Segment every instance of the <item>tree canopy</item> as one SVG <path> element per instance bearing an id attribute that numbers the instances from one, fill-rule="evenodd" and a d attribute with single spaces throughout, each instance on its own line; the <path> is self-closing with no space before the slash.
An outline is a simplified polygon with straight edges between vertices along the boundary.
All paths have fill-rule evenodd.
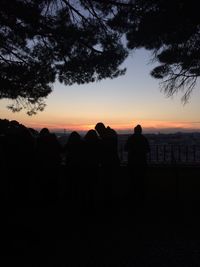
<path id="1" fill-rule="evenodd" d="M 158 63 L 158 66 L 152 70 L 151 75 L 155 78 L 162 79 L 162 85 L 165 92 L 169 96 L 180 90 L 183 90 L 183 102 L 187 101 L 196 83 L 197 79 L 200 75 L 200 18 L 198 8 L 198 1 L 170 0 L 134 0 L 130 1 L 120 1 L 115 4 L 118 5 L 118 13 L 110 22 L 110 24 L 113 28 L 126 34 L 129 49 L 134 49 L 143 47 L 148 50 L 152 51 L 154 57 L 154 61 Z M 115 1 L 107 1 L 111 2 Z"/>
<path id="2" fill-rule="evenodd" d="M 142 47 L 151 50 L 158 65 L 151 73 L 153 77 L 162 79 L 165 92 L 170 96 L 179 90 L 184 90 L 183 99 L 187 100 L 200 74 L 200 20 L 198 12 L 198 2 L 193 0 L 189 1 L 173 0 L 107 0 L 103 1 L 97 0 L 79 0 L 75 1 L 65 0 L 0 0 L 0 98 L 7 98 L 15 100 L 10 107 L 14 112 L 26 107 L 30 115 L 44 108 L 45 104 L 43 100 L 52 90 L 52 84 L 57 80 L 68 85 L 92 82 L 107 78 L 114 78 L 125 73 L 125 69 L 119 67 L 131 50 Z M 125 36 L 127 41 L 123 41 Z"/>
<path id="3" fill-rule="evenodd" d="M 45 107 L 42 99 L 46 97 L 51 91 L 51 84 L 57 79 L 67 85 L 71 85 L 75 83 L 79 84 L 97 81 L 107 77 L 113 78 L 123 74 L 126 70 L 118 68 L 126 57 L 127 53 L 120 41 L 119 33 L 106 26 L 104 18 L 108 16 L 105 11 L 97 14 L 91 1 L 45 0 L 1 0 L 0 7 L 0 98 L 7 98 L 15 100 L 10 107 L 13 111 L 17 111 L 24 107 L 28 109 L 28 114 L 34 114 L 37 110 L 41 110 Z"/>

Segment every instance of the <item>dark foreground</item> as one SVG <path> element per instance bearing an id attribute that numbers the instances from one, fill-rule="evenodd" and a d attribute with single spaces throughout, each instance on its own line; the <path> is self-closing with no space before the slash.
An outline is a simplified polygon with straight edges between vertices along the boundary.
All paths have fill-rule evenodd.
<path id="1" fill-rule="evenodd" d="M 95 208 L 90 209 L 79 202 L 77 203 L 67 197 L 65 188 L 66 184 L 61 178 L 58 188 L 58 197 L 54 199 L 40 199 L 40 197 L 21 199 L 13 198 L 4 200 L 1 212 L 3 224 L 2 229 L 2 242 L 3 248 L 2 253 L 6 260 L 4 266 L 13 266 L 18 264 L 25 266 L 116 266 L 200 266 L 200 169 L 196 167 L 184 167 L 176 169 L 167 167 L 153 167 L 148 171 L 145 187 L 145 196 L 144 203 L 140 200 L 134 198 L 129 185 L 129 180 L 125 168 L 121 168 L 120 174 L 113 183 L 112 192 L 112 201 L 103 201 L 100 189 L 96 190 Z"/>

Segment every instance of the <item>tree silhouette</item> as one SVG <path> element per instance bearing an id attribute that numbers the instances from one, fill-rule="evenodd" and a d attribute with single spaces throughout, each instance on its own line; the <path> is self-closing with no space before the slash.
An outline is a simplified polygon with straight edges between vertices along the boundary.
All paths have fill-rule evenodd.
<path id="1" fill-rule="evenodd" d="M 79 0 L 75 1 L 65 0 L 0 0 L 0 98 L 7 98 L 15 100 L 10 107 L 14 112 L 26 107 L 29 115 L 44 109 L 45 104 L 43 100 L 52 90 L 53 83 L 57 80 L 67 85 L 87 83 L 97 81 L 108 77 L 114 78 L 125 73 L 125 69 L 119 67 L 131 50 L 143 47 L 153 52 L 154 60 L 158 62 L 158 66 L 151 71 L 152 76 L 162 80 L 163 89 L 167 95 L 172 95 L 179 90 L 183 90 L 183 100 L 187 101 L 193 89 L 200 74 L 200 20 L 198 12 L 198 2 L 193 0 L 189 1 L 177 0 L 107 0 L 103 1 L 97 0 Z M 127 44 L 123 40 L 122 36 L 126 36 Z"/>
<path id="2" fill-rule="evenodd" d="M 152 70 L 151 75 L 155 78 L 162 79 L 161 85 L 167 95 L 170 96 L 182 89 L 183 95 L 182 99 L 185 103 L 188 100 L 193 89 L 196 84 L 197 79 L 200 75 L 200 19 L 198 9 L 198 2 L 193 0 L 189 1 L 179 0 L 171 0 L 167 1 L 163 0 L 140 0 L 110 1 L 108 0 L 103 6 L 107 5 L 107 8 L 116 7 L 117 9 L 117 14 L 109 20 L 109 25 L 114 29 L 125 33 L 128 41 L 128 47 L 130 50 L 143 47 L 153 52 L 154 61 L 156 61 L 159 65 Z"/>
<path id="3" fill-rule="evenodd" d="M 127 53 L 120 41 L 120 34 L 108 27 L 105 20 L 108 14 L 97 9 L 91 1 L 45 0 L 40 0 L 36 1 L 32 0 L 1 0 L 0 9 L 0 98 L 7 98 L 15 100 L 10 107 L 13 111 L 18 111 L 25 107 L 28 111 L 28 114 L 31 115 L 44 108 L 44 99 L 52 90 L 51 86 L 56 79 L 67 85 L 79 84 L 97 81 L 108 77 L 113 78 L 125 73 L 125 69 L 118 68 L 126 57 Z"/>

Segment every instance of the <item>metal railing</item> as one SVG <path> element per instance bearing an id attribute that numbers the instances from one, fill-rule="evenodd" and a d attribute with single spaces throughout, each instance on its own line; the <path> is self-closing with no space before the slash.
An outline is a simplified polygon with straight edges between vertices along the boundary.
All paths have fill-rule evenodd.
<path id="1" fill-rule="evenodd" d="M 150 145 L 150 152 L 148 155 L 148 162 L 154 164 L 169 164 L 173 163 L 182 164 L 200 164 L 200 145 Z M 122 163 L 126 163 L 127 161 L 127 153 L 128 152 L 124 151 L 124 147 L 122 144 L 119 149 L 119 153 L 120 159 Z"/>

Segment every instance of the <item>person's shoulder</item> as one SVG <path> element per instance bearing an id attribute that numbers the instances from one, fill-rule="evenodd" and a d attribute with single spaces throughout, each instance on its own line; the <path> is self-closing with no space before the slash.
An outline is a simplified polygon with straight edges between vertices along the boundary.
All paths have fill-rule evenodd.
<path id="1" fill-rule="evenodd" d="M 117 136 L 117 135 L 116 131 L 108 126 L 106 129 L 107 129 L 107 134 L 111 136 Z"/>
<path id="2" fill-rule="evenodd" d="M 142 134 L 142 138 L 147 141 L 148 141 L 147 137 L 143 135 Z"/>

